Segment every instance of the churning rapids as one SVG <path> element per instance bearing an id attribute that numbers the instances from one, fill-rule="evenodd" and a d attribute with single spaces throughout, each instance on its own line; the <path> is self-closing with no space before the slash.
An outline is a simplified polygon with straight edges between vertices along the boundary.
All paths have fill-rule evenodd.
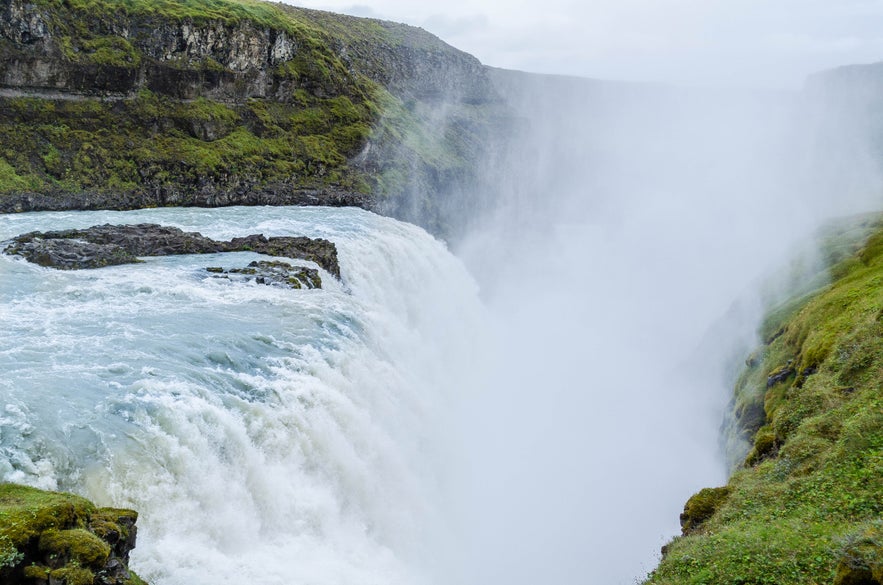
<path id="1" fill-rule="evenodd" d="M 355 209 L 297 208 L 226 208 L 0 215 L 0 240 L 30 231 L 82 227 L 106 223 L 160 223 L 222 239 L 254 233 L 324 237 L 337 244 L 343 277 L 340 283 L 323 271 L 324 290 L 294 290 L 213 279 L 205 266 L 243 267 L 258 255 L 237 253 L 150 258 L 144 264 L 68 272 L 43 268 L 0 255 L 0 393 L 0 479 L 76 492 L 101 502 L 134 507 L 143 514 L 133 566 L 156 585 L 178 583 L 315 583 L 364 584 L 419 583 L 429 570 L 427 526 L 442 526 L 444 450 L 438 442 L 445 406 L 459 379 L 451 367 L 475 356 L 462 340 L 473 339 L 481 311 L 475 283 L 446 247 L 417 227 Z"/>

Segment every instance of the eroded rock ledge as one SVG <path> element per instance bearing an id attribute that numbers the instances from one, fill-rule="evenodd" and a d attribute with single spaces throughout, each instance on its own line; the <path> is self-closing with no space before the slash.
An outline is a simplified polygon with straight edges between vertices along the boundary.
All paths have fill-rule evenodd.
<path id="1" fill-rule="evenodd" d="M 195 232 L 185 232 L 178 228 L 156 224 L 114 225 L 106 224 L 85 229 L 26 233 L 10 240 L 3 250 L 6 254 L 19 255 L 31 262 L 44 266 L 67 270 L 94 268 L 138 262 L 140 256 L 162 256 L 188 254 L 203 254 L 240 251 L 250 251 L 268 255 L 312 261 L 336 277 L 341 277 L 335 244 L 325 239 L 302 237 L 265 237 L 261 233 L 225 241 L 217 241 Z"/>
<path id="2" fill-rule="evenodd" d="M 135 547 L 137 512 L 125 509 L 99 508 L 83 498 L 70 494 L 48 492 L 25 486 L 10 484 L 0 484 L 0 585 L 24 584 L 43 585 L 144 585 L 143 581 L 128 569 L 129 553 Z"/>

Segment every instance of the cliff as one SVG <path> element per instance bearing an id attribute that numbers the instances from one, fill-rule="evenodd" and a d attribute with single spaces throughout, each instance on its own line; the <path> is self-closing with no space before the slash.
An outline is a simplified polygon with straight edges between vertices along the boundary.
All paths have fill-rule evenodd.
<path id="1" fill-rule="evenodd" d="M 0 484 L 0 585 L 34 584 L 85 585 L 138 585 L 144 582 L 128 568 L 129 552 L 135 547 L 137 513 L 131 510 L 100 508 L 80 497 L 9 484 Z"/>
<path id="2" fill-rule="evenodd" d="M 750 450 L 726 486 L 701 490 L 688 501 L 681 517 L 683 535 L 664 547 L 662 562 L 646 583 L 661 584 L 768 583 L 777 585 L 819 583 L 850 585 L 883 583 L 883 336 L 883 221 L 878 217 L 863 218 L 829 239 L 830 283 L 802 294 L 770 312 L 762 328 L 764 345 L 746 359 L 746 368 L 737 383 L 733 408 L 739 430 L 750 440 Z M 848 242 L 870 233 L 866 244 L 850 251 Z"/>
<path id="3" fill-rule="evenodd" d="M 248 0 L 31 0 L 4 0 L 0 6 L 0 212 L 89 208 L 121 209 L 163 205 L 300 204 L 358 205 L 439 228 L 444 221 L 435 210 L 434 196 L 471 181 L 471 165 L 484 145 L 498 100 L 482 64 L 422 30 L 408 26 Z"/>

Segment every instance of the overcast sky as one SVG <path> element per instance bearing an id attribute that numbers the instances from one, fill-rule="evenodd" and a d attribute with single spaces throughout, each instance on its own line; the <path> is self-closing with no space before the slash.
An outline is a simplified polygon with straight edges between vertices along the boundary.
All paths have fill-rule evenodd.
<path id="1" fill-rule="evenodd" d="M 489 65 L 530 71 L 624 80 L 670 81 L 679 83 L 785 88 L 799 88 L 807 74 L 839 65 L 883 61 L 883 0 L 537 0 L 365 0 L 358 4 L 351 0 L 286 0 L 292 4 L 403 22 L 424 28 Z"/>

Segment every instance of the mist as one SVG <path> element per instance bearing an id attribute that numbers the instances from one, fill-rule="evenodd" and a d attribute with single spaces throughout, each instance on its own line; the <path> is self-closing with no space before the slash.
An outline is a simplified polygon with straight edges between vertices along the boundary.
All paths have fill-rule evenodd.
<path id="1" fill-rule="evenodd" d="M 700 488 L 725 484 L 728 472 L 721 428 L 737 368 L 756 343 L 755 329 L 772 299 L 764 283 L 785 270 L 795 256 L 813 259 L 812 233 L 829 218 L 879 208 L 880 178 L 859 123 L 846 123 L 847 111 L 806 92 L 697 90 L 646 84 L 622 84 L 494 71 L 494 80 L 516 117 L 514 137 L 485 161 L 484 182 L 455 223 L 468 227 L 451 245 L 478 281 L 489 312 L 490 348 L 470 387 L 461 391 L 455 419 L 458 471 L 452 498 L 459 535 L 452 564 L 456 583 L 634 583 L 655 567 L 660 547 L 679 532 L 678 516 L 686 499 Z"/>

